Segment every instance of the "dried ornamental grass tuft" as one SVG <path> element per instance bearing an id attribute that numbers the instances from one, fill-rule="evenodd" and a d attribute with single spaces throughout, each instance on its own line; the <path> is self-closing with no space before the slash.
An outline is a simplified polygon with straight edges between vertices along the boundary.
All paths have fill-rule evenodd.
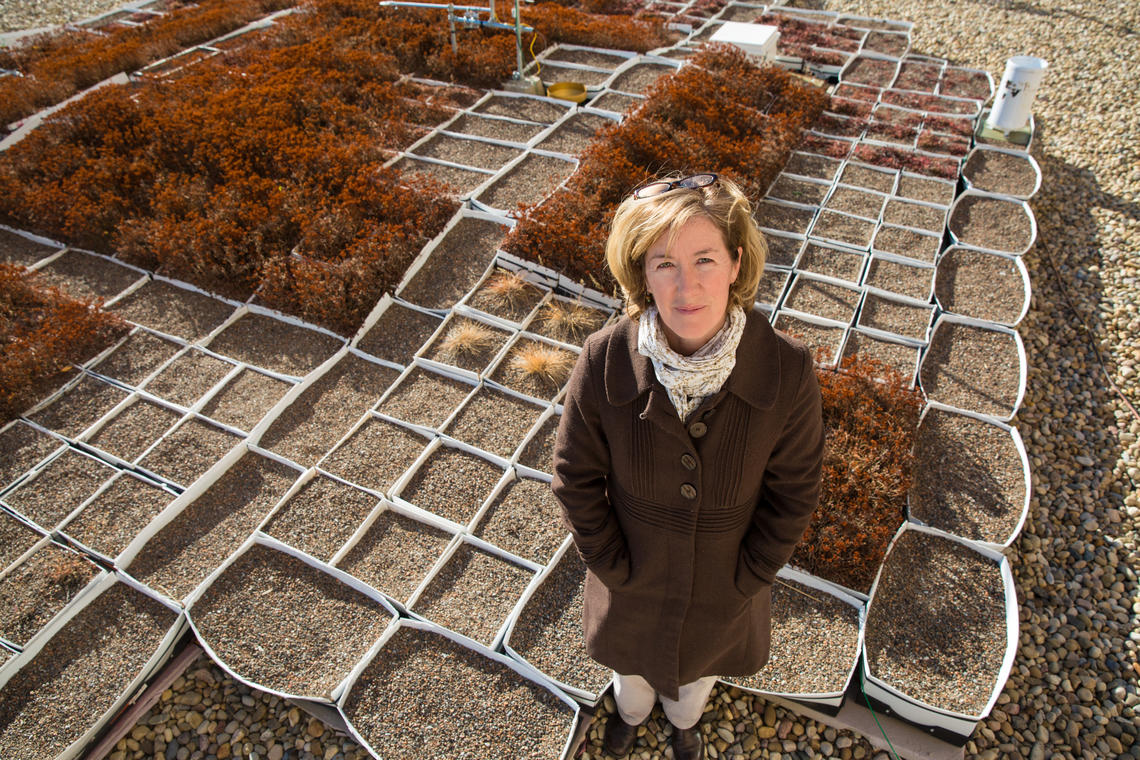
<path id="1" fill-rule="evenodd" d="M 569 302 L 554 298 L 542 307 L 536 316 L 530 329 L 542 335 L 558 340 L 580 346 L 587 336 L 599 328 L 607 320 L 607 313 L 584 305 L 579 302 Z"/>
<path id="2" fill-rule="evenodd" d="M 511 387 L 539 398 L 550 398 L 558 393 L 568 378 L 577 356 L 570 352 L 551 345 L 529 340 L 517 342 L 493 376 Z"/>

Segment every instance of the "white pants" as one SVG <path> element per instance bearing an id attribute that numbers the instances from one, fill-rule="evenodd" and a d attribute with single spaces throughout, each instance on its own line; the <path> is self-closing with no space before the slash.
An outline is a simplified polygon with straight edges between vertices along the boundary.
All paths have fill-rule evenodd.
<path id="1" fill-rule="evenodd" d="M 659 695 L 643 677 L 635 675 L 622 675 L 614 672 L 614 695 L 619 715 L 629 725 L 640 725 L 648 718 Z M 697 724 L 703 712 L 709 696 L 717 680 L 717 676 L 711 676 L 680 686 L 677 701 L 660 696 L 660 701 L 667 717 L 674 727 L 686 730 Z"/>

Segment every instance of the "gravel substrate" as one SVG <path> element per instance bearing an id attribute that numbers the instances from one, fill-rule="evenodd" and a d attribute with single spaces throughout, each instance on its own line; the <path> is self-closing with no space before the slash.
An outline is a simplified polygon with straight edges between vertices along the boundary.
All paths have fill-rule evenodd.
<path id="1" fill-rule="evenodd" d="M 547 124 L 551 124 L 566 112 L 569 106 L 562 106 L 548 101 L 535 98 L 495 94 L 482 103 L 473 110 L 478 113 L 501 116 Z"/>
<path id="2" fill-rule="evenodd" d="M 265 415 L 292 387 L 291 383 L 245 368 L 221 389 L 217 391 L 203 407 L 200 413 L 217 421 L 247 432 L 251 430 Z"/>
<path id="3" fill-rule="evenodd" d="M 878 220 L 888 197 L 879 193 L 852 188 L 842 187 L 836 187 L 824 205 L 824 207 L 835 211 L 839 211 L 874 220 Z"/>
<path id="4" fill-rule="evenodd" d="M 578 163 L 537 154 L 530 154 L 520 162 L 508 170 L 477 196 L 478 201 L 490 207 L 508 212 L 514 212 L 520 203 L 532 204 L 540 202 L 571 174 L 577 168 Z"/>
<path id="5" fill-rule="evenodd" d="M 931 322 L 933 307 L 894 300 L 868 292 L 861 309 L 858 321 L 860 327 L 877 329 L 924 342 Z"/>
<path id="6" fill-rule="evenodd" d="M 450 188 L 449 194 L 455 198 L 466 197 L 477 188 L 492 177 L 492 173 L 421 160 L 409 157 L 403 157 L 392 166 L 402 173 L 404 183 L 411 185 L 417 185 L 427 180 L 442 184 Z"/>
<path id="7" fill-rule="evenodd" d="M 427 443 L 423 437 L 408 429 L 387 421 L 371 417 L 344 442 L 321 462 L 321 468 L 358 485 L 380 492 L 386 492 L 416 459 Z"/>
<path id="8" fill-rule="evenodd" d="M 844 167 L 839 177 L 839 183 L 890 194 L 895 188 L 898 172 L 893 170 L 884 171 L 870 166 L 851 163 Z"/>
<path id="9" fill-rule="evenodd" d="M 921 204 L 897 198 L 888 200 L 883 212 L 883 223 L 929 231 L 940 235 L 946 224 L 946 207 Z"/>
<path id="10" fill-rule="evenodd" d="M 381 513 L 355 545 L 337 562 L 337 567 L 403 604 L 426 578 L 430 570 L 446 549 L 452 538 L 451 534 L 403 515 L 391 508 Z"/>
<path id="11" fill-rule="evenodd" d="M 768 191 L 765 197 L 810 205 L 818 205 L 824 202 L 831 185 L 827 183 L 810 181 L 785 174 L 780 174 Z"/>
<path id="12" fill-rule="evenodd" d="M 586 569 L 575 549 L 570 547 L 536 589 L 522 609 L 510 635 L 509 645 L 523 658 L 546 675 L 564 684 L 596 694 L 605 689 L 612 676 L 612 671 L 591 659 L 587 653 L 582 623 L 583 599 Z"/>
<path id="13" fill-rule="evenodd" d="M 981 712 L 994 689 L 1006 648 L 1004 591 L 998 564 L 952 540 L 910 530 L 899 537 L 888 554 L 869 606 L 865 634 L 867 655 L 871 674 L 906 694 L 940 708 L 973 715 Z"/>
<path id="14" fill-rule="evenodd" d="M 387 388 L 400 375 L 397 371 L 348 353 L 286 407 L 262 435 L 259 445 L 306 467 L 313 465 L 326 453 L 379 398 Z"/>
<path id="15" fill-rule="evenodd" d="M 435 574 L 411 607 L 412 611 L 453 631 L 490 646 L 533 576 L 531 571 L 466 543 L 462 543 Z"/>
<path id="16" fill-rule="evenodd" d="M 905 383 L 910 383 L 916 374 L 920 350 L 919 346 L 907 345 L 881 340 L 852 330 L 848 335 L 844 348 L 843 357 L 857 356 L 873 359 L 882 362 L 899 374 Z"/>
<path id="17" fill-rule="evenodd" d="M 26 415 L 29 419 L 53 431 L 69 437 L 74 437 L 85 430 L 127 397 L 127 392 L 117 387 L 86 374 L 78 383 L 65 391 L 48 406 L 32 414 Z"/>
<path id="18" fill-rule="evenodd" d="M 516 555 L 540 564 L 546 564 L 567 535 L 567 530 L 561 521 L 561 511 L 548 482 L 525 478 L 520 478 L 509 483 L 489 506 L 473 532 L 477 536 Z"/>
<path id="19" fill-rule="evenodd" d="M 859 609 L 826 592 L 792 581 L 779 579 L 772 585 L 772 620 L 770 658 L 764 668 L 754 676 L 728 679 L 745 688 L 787 694 L 821 694 L 842 692 L 855 665 L 859 647 Z"/>
<path id="20" fill-rule="evenodd" d="M 633 95 L 608 90 L 587 102 L 592 107 L 616 113 L 623 114 L 631 111 L 644 102 L 644 98 Z"/>
<path id="21" fill-rule="evenodd" d="M 395 385 L 385 400 L 378 405 L 376 411 L 405 422 L 430 428 L 439 428 L 473 389 L 472 385 L 441 374 L 417 367 Z"/>
<path id="22" fill-rule="evenodd" d="M 959 242 L 984 249 L 1020 255 L 1030 245 L 1033 234 L 1032 221 L 1020 204 L 1008 199 L 968 196 L 956 205 L 948 223 L 949 228 Z"/>
<path id="23" fill-rule="evenodd" d="M 811 230 L 812 236 L 823 238 L 861 249 L 869 249 L 876 226 L 876 222 L 827 210 L 820 212 L 819 216 Z"/>
<path id="24" fill-rule="evenodd" d="M 176 619 L 175 613 L 119 582 L 113 585 L 87 606 L 50 640 L 32 661 L 11 678 L 0 691 L 0 756 L 24 760 L 51 760 L 82 735 L 110 707 L 142 669 Z"/>
<path id="25" fill-rule="evenodd" d="M 545 61 L 572 63 L 600 68 L 615 69 L 629 58 L 623 56 L 594 50 L 561 48 L 547 55 Z"/>
<path id="26" fill-rule="evenodd" d="M 766 200 L 762 200 L 757 204 L 754 217 L 759 225 L 774 230 L 778 230 L 802 235 L 807 232 L 816 213 L 816 207 L 803 207 L 786 205 Z"/>
<path id="27" fill-rule="evenodd" d="M 839 171 L 842 161 L 812 153 L 796 152 L 789 159 L 784 168 L 784 172 L 801 176 L 824 180 L 829 182 L 833 180 Z"/>
<path id="28" fill-rule="evenodd" d="M 361 339 L 357 345 L 360 350 L 382 359 L 405 365 L 434 332 L 442 321 L 440 317 L 415 310 L 394 302 L 381 315 L 377 321 Z"/>
<path id="29" fill-rule="evenodd" d="M 930 178 L 905 173 L 900 175 L 896 195 L 902 198 L 926 202 L 943 206 L 949 206 L 954 199 L 956 191 L 955 183 L 935 178 Z"/>
<path id="30" fill-rule="evenodd" d="M 508 229 L 497 223 L 469 217 L 462 219 L 448 231 L 423 265 L 398 294 L 407 301 L 429 308 L 449 308 L 459 301 L 480 279 L 494 257 L 498 245 L 506 235 Z M 394 360 L 403 363 L 408 361 L 407 357 Z"/>
<path id="31" fill-rule="evenodd" d="M 817 362 L 825 364 L 835 363 L 838 353 L 844 332 L 843 328 L 823 325 L 807 322 L 785 313 L 778 313 L 774 325 L 776 329 L 801 340 L 812 350 Z"/>
<path id="32" fill-rule="evenodd" d="M 413 150 L 416 155 L 444 160 L 459 164 L 496 171 L 504 165 L 521 154 L 519 149 L 480 140 L 473 140 L 437 134 L 426 142 L 419 145 Z"/>
<path id="33" fill-rule="evenodd" d="M 201 293 L 177 287 L 161 281 L 151 280 L 114 304 L 111 310 L 132 321 L 155 330 L 190 341 L 196 340 L 203 337 L 218 327 L 234 313 L 234 306 Z"/>
<path id="34" fill-rule="evenodd" d="M 933 234 L 896 226 L 883 225 L 878 228 L 873 239 L 874 250 L 898 255 L 926 263 L 934 263 L 942 247 L 942 238 L 940 234 Z"/>
<path id="35" fill-rule="evenodd" d="M 527 143 L 545 129 L 547 125 L 526 123 L 500 118 L 483 117 L 470 114 L 464 114 L 446 127 L 447 131 L 518 143 Z"/>
<path id="36" fill-rule="evenodd" d="M 109 299 L 117 295 L 144 276 L 138 272 L 127 268 L 110 260 L 78 251 L 69 251 L 38 270 L 51 285 L 62 288 L 74 297 L 82 299 L 93 299 L 98 298 Z"/>
<path id="37" fill-rule="evenodd" d="M 1001 332 L 952 323 L 943 323 L 933 336 L 921 369 L 921 385 L 929 398 L 957 408 L 999 416 L 1007 416 L 1013 411 L 1017 398 L 1021 363 L 1013 336 Z"/>
<path id="38" fill-rule="evenodd" d="M 929 525 L 966 538 L 1001 544 L 1008 540 L 1020 520 L 1025 501 L 1025 487 L 1023 466 L 1012 436 L 996 426 L 965 416 L 932 409 L 928 411 L 918 429 L 915 442 L 916 463 L 914 481 L 909 497 L 910 516 Z"/>
<path id="39" fill-rule="evenodd" d="M 506 458 L 510 457 L 541 414 L 543 408 L 484 385 L 471 397 L 444 431 L 449 435 L 473 446 Z"/>
<path id="40" fill-rule="evenodd" d="M 50 543 L 41 548 L 0 580 L 0 636 L 20 646 L 25 646 L 30 638 L 39 631 L 83 589 L 99 572 L 98 566 L 73 552 Z"/>
<path id="41" fill-rule="evenodd" d="M 879 257 L 872 257 L 863 285 L 877 288 L 921 301 L 928 301 L 931 294 L 935 272 L 934 268 L 915 266 Z"/>
<path id="42" fill-rule="evenodd" d="M 1038 175 L 1030 161 L 1024 154 L 985 150 L 977 150 L 970 155 L 963 168 L 963 175 L 974 188 L 993 193 L 1025 197 L 1032 193 L 1036 184 Z"/>
<path id="43" fill-rule="evenodd" d="M 148 448 L 180 419 L 180 414 L 154 403 L 139 399 L 125 408 L 101 426 L 86 442 L 127 462 L 132 462 Z"/>
<path id="44" fill-rule="evenodd" d="M 531 760 L 546 760 L 560 756 L 574 722 L 573 710 L 556 697 L 508 667 L 468 649 L 438 634 L 401 626 L 383 646 L 350 690 L 344 709 L 355 729 L 385 757 L 480 758 L 508 757 Z"/>
<path id="45" fill-rule="evenodd" d="M 118 471 L 98 460 L 70 449 L 55 458 L 32 479 L 26 480 L 15 490 L 4 497 L 4 501 L 18 513 L 48 530 L 52 529 Z"/>
<path id="46" fill-rule="evenodd" d="M 6 513 L 0 511 L 0 570 L 4 569 L 29 550 L 43 537 L 20 521 Z"/>
<path id="47" fill-rule="evenodd" d="M 333 355 L 340 346 L 340 341 L 324 333 L 298 326 L 260 314 L 248 313 L 229 326 L 210 342 L 209 350 L 272 371 L 301 378 Z"/>
<path id="48" fill-rule="evenodd" d="M 216 358 L 196 349 L 191 349 L 178 357 L 143 387 L 149 393 L 185 407 L 193 406 L 205 393 L 216 385 L 233 369 L 234 365 Z"/>
<path id="49" fill-rule="evenodd" d="M 347 541 L 377 505 L 378 501 L 376 497 L 326 476 L 318 475 L 306 483 L 277 510 L 263 529 L 265 533 L 318 559 L 327 562 Z"/>
<path id="50" fill-rule="evenodd" d="M 552 460 L 554 443 L 560 418 L 557 414 L 546 420 L 528 441 L 519 455 L 518 463 L 539 471 L 548 472 L 552 469 Z"/>
<path id="51" fill-rule="evenodd" d="M 61 530 L 68 536 L 111 559 L 118 556 L 144 527 L 164 508 L 174 499 L 176 495 L 124 472 Z"/>
<path id="52" fill-rule="evenodd" d="M 130 563 L 127 570 L 132 576 L 174 599 L 183 599 L 248 537 L 296 478 L 297 471 L 255 453 L 247 453 L 230 467 L 223 475 L 152 537 Z"/>
<path id="53" fill-rule="evenodd" d="M 29 266 L 61 250 L 60 248 L 39 243 L 0 228 L 0 261 L 7 263 Z"/>
<path id="54" fill-rule="evenodd" d="M 638 63 L 625 70 L 613 80 L 610 86 L 613 90 L 638 94 L 642 94 L 660 77 L 664 75 L 671 75 L 677 71 L 676 67 L 659 64 L 645 63 Z"/>
<path id="55" fill-rule="evenodd" d="M 853 319 L 862 294 L 858 289 L 800 276 L 795 281 L 784 300 L 783 307 L 824 317 L 849 324 Z"/>
<path id="56" fill-rule="evenodd" d="M 612 71 L 596 71 L 549 64 L 544 64 L 539 75 L 548 87 L 558 82 L 575 82 L 587 86 L 596 86 L 601 84 L 612 75 Z"/>
<path id="57" fill-rule="evenodd" d="M 503 474 L 503 470 L 486 459 L 450 446 L 441 446 L 428 456 L 400 492 L 399 497 L 424 510 L 462 525 L 467 524 L 489 495 Z"/>
<path id="58" fill-rule="evenodd" d="M 325 698 L 343 680 L 390 623 L 391 617 L 379 603 L 299 559 L 265 546 L 254 545 L 222 572 L 192 605 L 189 613 L 200 635 L 226 665 L 248 680 L 278 691 L 318 699 Z"/>
<path id="59" fill-rule="evenodd" d="M 580 155 L 594 138 L 599 130 L 617 123 L 613 119 L 589 113 L 577 113 L 560 124 L 555 130 L 536 145 L 540 149 L 574 155 Z"/>
<path id="60" fill-rule="evenodd" d="M 57 439 L 36 429 L 22 421 L 17 421 L 0 433 L 0 488 L 6 486 L 40 462 L 49 454 L 61 447 L 63 443 Z"/>
<path id="61" fill-rule="evenodd" d="M 183 487 L 187 487 L 201 476 L 241 439 L 233 434 L 197 418 L 190 418 L 170 433 L 138 462 L 139 466 L 145 468 L 167 480 Z"/>
<path id="62" fill-rule="evenodd" d="M 1020 317 L 1028 295 L 1020 272 L 1013 260 L 1001 256 L 954 247 L 939 259 L 935 294 L 939 304 L 944 310 L 970 317 L 1007 324 L 1011 324 Z"/>

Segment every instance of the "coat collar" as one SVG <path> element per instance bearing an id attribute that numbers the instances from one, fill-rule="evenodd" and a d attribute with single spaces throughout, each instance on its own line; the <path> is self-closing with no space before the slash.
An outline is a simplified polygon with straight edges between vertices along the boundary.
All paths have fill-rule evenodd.
<path id="1" fill-rule="evenodd" d="M 737 350 L 736 364 L 723 388 L 758 410 L 773 407 L 777 397 L 781 373 L 778 337 L 763 313 L 753 309 L 747 315 L 744 331 Z M 651 361 L 637 351 L 638 324 L 624 314 L 616 326 L 610 350 L 607 354 L 605 365 L 605 388 L 608 401 L 615 406 L 629 404 L 646 392 L 656 389 L 664 394 L 664 389 L 656 377 Z"/>

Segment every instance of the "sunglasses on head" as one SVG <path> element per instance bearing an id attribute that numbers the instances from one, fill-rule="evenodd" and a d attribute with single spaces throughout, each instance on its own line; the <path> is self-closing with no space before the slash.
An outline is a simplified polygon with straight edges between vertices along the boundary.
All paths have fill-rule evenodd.
<path id="1" fill-rule="evenodd" d="M 718 175 L 714 173 L 701 173 L 688 176 L 675 180 L 660 180 L 647 183 L 635 189 L 632 193 L 632 197 L 636 199 L 642 199 L 656 196 L 679 188 L 688 189 L 697 189 L 709 186 L 717 181 Z"/>

